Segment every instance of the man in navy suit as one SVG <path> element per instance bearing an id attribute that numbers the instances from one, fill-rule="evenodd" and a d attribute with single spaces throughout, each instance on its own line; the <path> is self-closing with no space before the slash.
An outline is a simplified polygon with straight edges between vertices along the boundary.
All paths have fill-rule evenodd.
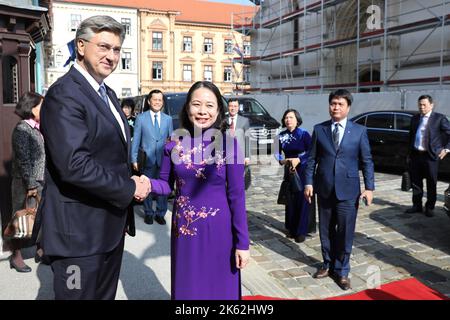
<path id="1" fill-rule="evenodd" d="M 160 90 L 154 89 L 147 95 L 145 110 L 149 109 L 141 114 L 136 118 L 132 148 L 131 157 L 134 169 L 143 171 L 144 175 L 150 178 L 158 179 L 159 175 L 165 142 L 172 136 L 173 128 L 172 117 L 162 112 L 161 111 L 164 105 L 164 98 L 163 94 Z M 154 196 L 156 199 L 156 212 L 153 207 L 153 196 L 149 195 L 144 201 L 144 209 L 145 213 L 144 222 L 147 224 L 153 224 L 153 220 L 162 225 L 166 224 L 164 217 L 167 211 L 167 196 Z M 142 148 L 146 154 L 145 168 L 138 168 L 137 160 L 139 148 Z"/>
<path id="2" fill-rule="evenodd" d="M 306 183 L 304 193 L 309 203 L 315 191 L 317 195 L 319 212 L 319 228 L 323 260 L 323 264 L 313 276 L 314 278 L 335 277 L 336 282 L 344 291 L 352 288 L 348 276 L 350 269 L 349 261 L 352 249 L 359 199 L 364 200 L 369 206 L 373 200 L 374 180 L 374 169 L 366 127 L 350 122 L 347 118 L 353 99 L 351 93 L 346 90 L 340 89 L 329 94 L 329 111 L 331 119 L 315 126 L 313 131 L 311 148 L 306 170 Z M 361 194 L 359 168 L 361 162 L 365 189 Z"/>
<path id="3" fill-rule="evenodd" d="M 133 199 L 143 200 L 151 190 L 148 178 L 131 176 L 130 147 L 130 131 L 114 91 L 102 81 L 114 71 L 118 63 L 125 33 L 122 25 L 109 16 L 95 16 L 82 21 L 76 33 L 76 48 L 77 58 L 70 70 L 50 87 L 41 110 L 41 129 L 45 142 L 47 160 L 46 183 L 37 217 L 37 225 L 41 225 L 41 246 L 50 259 L 54 277 L 55 299 L 115 299 L 124 245 L 125 231 L 134 236 L 134 217 L 130 205 Z"/>
<path id="4" fill-rule="evenodd" d="M 433 100 L 431 96 L 427 95 L 422 95 L 418 99 L 419 114 L 412 117 L 409 135 L 409 154 L 410 170 L 413 193 L 412 199 L 413 207 L 406 210 L 407 213 L 422 212 L 423 183 L 423 179 L 426 179 L 427 189 L 427 201 L 425 205 L 425 215 L 432 218 L 436 200 L 436 189 L 439 161 L 443 159 L 450 150 L 450 125 L 446 116 L 433 111 Z"/>

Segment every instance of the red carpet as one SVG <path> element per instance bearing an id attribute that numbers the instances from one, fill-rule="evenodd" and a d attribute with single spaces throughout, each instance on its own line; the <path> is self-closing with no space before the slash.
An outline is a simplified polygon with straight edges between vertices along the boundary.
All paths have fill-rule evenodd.
<path id="1" fill-rule="evenodd" d="M 382 285 L 380 289 L 369 289 L 353 294 L 329 298 L 324 300 L 450 300 L 446 296 L 426 286 L 414 278 L 410 278 L 403 280 L 397 281 Z M 263 296 L 244 296 L 243 300 L 285 300 L 280 298 Z"/>

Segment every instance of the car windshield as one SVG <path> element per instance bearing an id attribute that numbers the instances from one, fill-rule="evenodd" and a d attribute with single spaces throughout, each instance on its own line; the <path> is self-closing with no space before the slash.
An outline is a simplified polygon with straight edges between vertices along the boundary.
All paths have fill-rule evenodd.
<path id="1" fill-rule="evenodd" d="M 182 108 L 185 102 L 186 96 L 187 95 L 177 95 L 173 96 L 167 96 L 166 99 L 166 109 L 169 115 L 178 115 Z"/>
<path id="2" fill-rule="evenodd" d="M 244 100 L 239 100 L 239 109 L 241 114 L 245 116 L 246 115 L 268 115 L 267 111 L 266 111 L 258 101 L 253 99 L 246 99 Z"/>

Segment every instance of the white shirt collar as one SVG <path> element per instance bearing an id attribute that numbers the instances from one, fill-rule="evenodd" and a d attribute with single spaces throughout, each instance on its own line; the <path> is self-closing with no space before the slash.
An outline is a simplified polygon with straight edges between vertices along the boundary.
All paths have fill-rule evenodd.
<path id="1" fill-rule="evenodd" d="M 155 113 L 153 110 L 149 109 L 151 115 L 154 119 L 154 117 L 156 114 L 159 119 L 160 115 L 161 111 L 159 111 Z"/>
<path id="2" fill-rule="evenodd" d="M 343 118 L 345 119 L 340 120 L 342 121 L 336 122 L 332 120 L 332 126 L 336 125 L 335 124 L 335 123 L 339 123 L 340 125 L 340 127 L 345 128 L 348 120 L 348 118 Z"/>
<path id="3" fill-rule="evenodd" d="M 76 60 L 75 63 L 73 65 L 75 69 L 79 71 L 88 82 L 94 89 L 97 92 L 97 94 L 100 87 L 100 84 L 80 65 Z M 104 82 L 101 83 L 104 84 Z"/>
<path id="4" fill-rule="evenodd" d="M 430 116 L 432 112 L 433 111 L 430 111 L 424 115 L 422 116 L 424 117 L 428 117 L 426 118 L 430 117 Z"/>

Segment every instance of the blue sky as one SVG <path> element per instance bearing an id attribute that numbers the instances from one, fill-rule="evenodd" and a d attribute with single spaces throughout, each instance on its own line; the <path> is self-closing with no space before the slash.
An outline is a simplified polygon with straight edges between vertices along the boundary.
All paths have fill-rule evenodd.
<path id="1" fill-rule="evenodd" d="M 253 5 L 253 3 L 248 0 L 207 0 L 210 1 L 220 2 L 229 3 L 237 4 L 248 5 Z"/>

